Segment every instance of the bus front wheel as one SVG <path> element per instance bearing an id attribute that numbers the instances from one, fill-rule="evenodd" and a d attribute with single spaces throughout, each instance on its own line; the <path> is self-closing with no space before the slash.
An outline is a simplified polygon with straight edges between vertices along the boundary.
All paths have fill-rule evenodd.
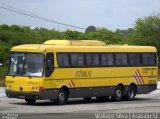
<path id="1" fill-rule="evenodd" d="M 113 96 L 111 96 L 112 100 L 117 101 L 121 101 L 123 96 L 123 90 L 122 86 L 117 86 L 116 88 Z"/>
<path id="2" fill-rule="evenodd" d="M 29 104 L 34 104 L 36 101 L 36 99 L 25 99 L 25 101 Z"/>
<path id="3" fill-rule="evenodd" d="M 60 89 L 56 100 L 55 101 L 58 105 L 62 105 L 66 104 L 68 100 L 68 96 L 67 91 L 62 88 L 63 89 Z"/>

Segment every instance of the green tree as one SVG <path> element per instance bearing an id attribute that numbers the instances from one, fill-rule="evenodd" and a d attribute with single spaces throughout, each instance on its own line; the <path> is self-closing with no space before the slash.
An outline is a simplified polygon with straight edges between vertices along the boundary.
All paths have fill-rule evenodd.
<path id="1" fill-rule="evenodd" d="M 136 30 L 137 36 L 140 39 L 142 39 L 137 42 L 138 43 L 142 45 L 152 45 L 158 47 L 156 48 L 160 48 L 160 14 L 154 15 L 156 14 L 146 17 L 142 18 L 138 18 L 135 24 L 134 29 Z"/>
<path id="2" fill-rule="evenodd" d="M 103 41 L 108 44 L 118 44 L 122 42 L 121 40 L 122 40 L 121 36 L 118 36 L 113 32 L 105 28 L 98 28 L 95 32 L 91 32 L 84 34 L 86 35 L 86 39 L 93 40 L 99 40 Z"/>
<path id="3" fill-rule="evenodd" d="M 142 18 L 138 18 L 135 24 L 135 27 L 134 27 L 136 31 L 137 35 L 137 39 L 133 42 L 136 42 L 136 44 L 145 45 L 155 46 L 157 48 L 158 52 L 158 56 L 160 56 L 160 14 L 153 14 L 153 15 L 146 17 Z M 160 65 L 160 62 L 159 63 Z"/>
<path id="4" fill-rule="evenodd" d="M 122 30 L 118 29 L 114 32 L 120 35 L 127 36 L 129 36 L 135 33 L 135 30 L 133 28 L 129 28 L 126 30 Z"/>
<path id="5" fill-rule="evenodd" d="M 97 30 L 95 26 L 90 26 L 86 28 L 85 33 L 94 32 Z"/>
<path id="6" fill-rule="evenodd" d="M 65 33 L 65 39 L 75 40 L 79 39 L 80 33 L 80 32 L 72 30 L 66 30 Z"/>

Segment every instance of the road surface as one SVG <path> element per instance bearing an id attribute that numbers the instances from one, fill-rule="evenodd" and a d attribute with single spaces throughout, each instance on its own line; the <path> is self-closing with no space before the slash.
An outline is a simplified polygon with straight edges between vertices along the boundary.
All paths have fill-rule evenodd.
<path id="1" fill-rule="evenodd" d="M 82 99 L 70 99 L 67 105 L 58 106 L 52 102 L 47 100 L 43 101 L 37 101 L 36 104 L 32 105 L 27 104 L 24 100 L 18 99 L 10 99 L 6 97 L 4 92 L 4 88 L 0 87 L 0 114 L 1 114 L 0 118 L 4 117 L 5 116 L 17 116 L 23 118 L 33 118 L 37 119 L 46 118 L 51 118 L 68 119 L 73 118 L 82 119 L 80 118 L 92 119 L 92 118 L 96 119 L 96 118 L 95 114 L 104 113 L 104 114 L 113 113 L 160 113 L 160 90 L 157 90 L 151 93 L 147 94 L 137 95 L 134 101 L 128 101 L 114 102 L 110 99 L 105 102 L 99 102 L 95 99 L 94 99 L 89 102 L 87 102 Z M 6 115 L 8 114 L 17 114 L 19 115 Z M 159 117 L 157 118 L 160 118 L 160 114 Z"/>

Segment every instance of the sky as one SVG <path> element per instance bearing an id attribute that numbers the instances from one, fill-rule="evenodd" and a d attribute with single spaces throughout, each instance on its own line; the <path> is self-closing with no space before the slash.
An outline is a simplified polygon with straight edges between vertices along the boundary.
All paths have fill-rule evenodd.
<path id="1" fill-rule="evenodd" d="M 133 27 L 137 18 L 143 18 L 147 16 L 151 15 L 154 13 L 160 13 L 160 0 L 0 0 L 0 7 L 2 2 L 3 3 L 30 13 L 43 17 L 56 21 L 81 27 L 86 28 L 91 25 L 97 27 L 103 27 L 108 29 L 114 31 L 117 29 L 127 29 Z M 70 27 L 68 27 L 49 22 L 43 21 L 25 16 L 9 11 L 0 8 L 0 24 L 16 25 L 29 26 L 33 28 L 37 27 L 41 27 L 49 29 L 54 29 L 62 31 L 68 29 L 82 31 L 84 30 L 77 29 Z"/>

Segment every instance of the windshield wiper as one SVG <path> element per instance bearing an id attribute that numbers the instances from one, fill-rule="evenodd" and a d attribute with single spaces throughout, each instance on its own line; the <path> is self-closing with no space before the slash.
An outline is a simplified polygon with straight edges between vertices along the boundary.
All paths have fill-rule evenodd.
<path id="1" fill-rule="evenodd" d="M 11 76 L 13 77 L 13 78 L 17 75 L 15 74 Z"/>

